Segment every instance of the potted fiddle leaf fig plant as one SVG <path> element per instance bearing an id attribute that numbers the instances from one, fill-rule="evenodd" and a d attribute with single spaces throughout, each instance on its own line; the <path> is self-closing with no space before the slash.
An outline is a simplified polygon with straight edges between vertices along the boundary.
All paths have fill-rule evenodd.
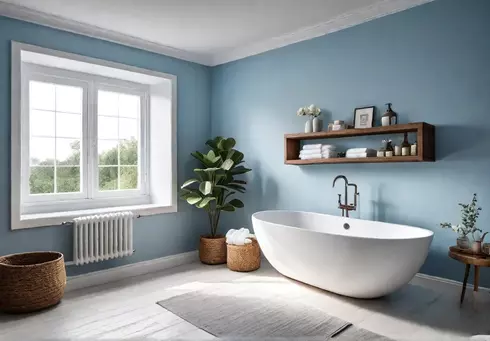
<path id="1" fill-rule="evenodd" d="M 211 149 L 205 154 L 197 151 L 190 154 L 201 163 L 201 168 L 194 169 L 195 178 L 187 180 L 181 187 L 181 198 L 189 204 L 206 211 L 209 219 L 210 229 L 209 234 L 200 237 L 199 255 L 202 263 L 209 264 L 221 264 L 226 263 L 226 240 L 223 234 L 218 233 L 220 217 L 222 212 L 233 212 L 237 209 L 244 207 L 244 203 L 233 196 L 238 192 L 244 194 L 246 182 L 238 177 L 252 170 L 242 166 L 244 162 L 244 154 L 233 148 L 237 142 L 232 138 L 224 138 L 219 136 L 205 143 Z"/>

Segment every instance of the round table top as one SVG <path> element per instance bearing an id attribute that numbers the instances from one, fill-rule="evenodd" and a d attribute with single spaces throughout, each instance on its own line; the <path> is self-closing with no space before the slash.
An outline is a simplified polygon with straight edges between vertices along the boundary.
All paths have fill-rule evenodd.
<path id="1" fill-rule="evenodd" d="M 484 258 L 481 256 L 473 255 L 460 252 L 456 251 L 449 250 L 448 255 L 452 258 L 465 264 L 468 264 L 477 266 L 490 267 L 490 257 Z"/>

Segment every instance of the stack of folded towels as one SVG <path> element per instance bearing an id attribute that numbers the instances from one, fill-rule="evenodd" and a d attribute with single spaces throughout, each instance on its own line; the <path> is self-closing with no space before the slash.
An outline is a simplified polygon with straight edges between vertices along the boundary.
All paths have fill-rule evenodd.
<path id="1" fill-rule="evenodd" d="M 299 158 L 303 160 L 313 159 L 328 158 L 333 158 L 337 157 L 337 153 L 335 151 L 336 147 L 332 145 L 312 144 L 308 144 L 303 146 L 302 150 L 300 152 Z"/>
<path id="2" fill-rule="evenodd" d="M 377 151 L 372 149 L 366 148 L 351 148 L 346 151 L 346 158 L 359 158 L 370 157 L 374 157 L 377 155 Z"/>
<path id="3" fill-rule="evenodd" d="M 255 235 L 250 233 L 249 229 L 244 228 L 238 229 L 240 230 L 231 229 L 227 232 L 226 237 L 226 242 L 227 244 L 238 245 L 243 245 L 252 243 L 252 239 L 255 239 Z"/>

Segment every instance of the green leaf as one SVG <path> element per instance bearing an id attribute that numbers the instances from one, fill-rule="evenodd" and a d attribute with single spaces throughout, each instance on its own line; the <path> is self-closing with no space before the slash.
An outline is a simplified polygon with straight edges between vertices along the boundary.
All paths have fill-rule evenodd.
<path id="1" fill-rule="evenodd" d="M 220 210 L 225 211 L 231 212 L 235 211 L 235 207 L 230 204 L 224 204 L 226 205 L 218 206 L 218 207 Z"/>
<path id="2" fill-rule="evenodd" d="M 204 167 L 213 167 L 213 163 L 209 160 L 201 153 L 197 151 L 190 154 L 192 155 L 192 156 L 201 162 Z"/>
<path id="3" fill-rule="evenodd" d="M 241 200 L 237 199 L 233 199 L 228 203 L 230 204 L 236 208 L 243 208 L 244 206 L 243 202 Z"/>
<path id="4" fill-rule="evenodd" d="M 214 166 L 221 158 L 220 156 L 216 156 L 216 155 L 213 150 L 210 150 L 207 155 L 204 156 L 204 157 L 209 165 Z"/>
<path id="5" fill-rule="evenodd" d="M 238 151 L 234 150 L 233 149 L 234 153 L 230 156 L 227 157 L 230 158 L 234 161 L 235 164 L 239 163 L 243 160 L 244 156 L 244 154 Z"/>
<path id="6" fill-rule="evenodd" d="M 221 170 L 221 168 L 213 167 L 205 169 L 204 170 L 204 171 L 210 173 L 217 172 Z"/>
<path id="7" fill-rule="evenodd" d="M 229 159 L 225 160 L 221 166 L 221 168 L 228 171 L 229 170 L 232 168 L 234 163 L 233 160 Z"/>
<path id="8" fill-rule="evenodd" d="M 229 184 L 225 186 L 229 188 L 230 189 L 232 189 L 240 192 L 243 193 L 246 191 L 246 188 L 240 185 L 233 184 Z"/>
<path id="9" fill-rule="evenodd" d="M 185 182 L 184 183 L 181 187 L 182 189 L 196 182 L 200 182 L 199 181 L 198 179 L 190 179 Z"/>
<path id="10" fill-rule="evenodd" d="M 202 201 L 197 204 L 196 207 L 200 208 L 204 208 L 209 205 L 210 202 L 217 199 L 214 197 L 205 197 Z"/>
<path id="11" fill-rule="evenodd" d="M 231 138 L 227 138 L 229 139 L 224 140 L 223 147 L 224 150 L 231 150 L 236 144 L 236 143 L 235 139 Z"/>
<path id="12" fill-rule="evenodd" d="M 224 139 L 223 137 L 219 136 L 218 136 L 214 138 L 214 139 L 206 141 L 206 145 L 214 149 L 218 149 L 218 145 L 220 141 Z"/>
<path id="13" fill-rule="evenodd" d="M 201 201 L 202 198 L 199 196 L 191 196 L 186 199 L 189 204 L 194 205 Z"/>
<path id="14" fill-rule="evenodd" d="M 242 180 L 233 180 L 232 184 L 241 184 L 246 185 L 247 183 L 246 181 Z"/>
<path id="15" fill-rule="evenodd" d="M 212 182 L 208 181 L 204 181 L 206 182 L 202 182 L 199 186 L 199 188 L 200 192 L 204 195 L 208 195 L 211 194 L 213 186 Z"/>
<path id="16" fill-rule="evenodd" d="M 251 169 L 246 168 L 242 166 L 239 166 L 234 168 L 230 171 L 232 175 L 234 175 L 243 174 L 251 171 Z"/>
<path id="17" fill-rule="evenodd" d="M 218 149 L 222 150 L 227 151 L 231 149 L 235 146 L 236 142 L 233 138 L 230 138 L 226 139 L 222 139 L 218 144 Z"/>

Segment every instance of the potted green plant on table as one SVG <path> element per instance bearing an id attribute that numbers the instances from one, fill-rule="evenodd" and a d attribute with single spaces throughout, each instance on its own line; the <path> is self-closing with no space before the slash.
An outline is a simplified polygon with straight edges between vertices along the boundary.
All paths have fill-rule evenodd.
<path id="1" fill-rule="evenodd" d="M 209 264 L 221 264 L 226 263 L 226 244 L 225 237 L 218 233 L 220 217 L 222 212 L 232 212 L 244 206 L 243 202 L 233 197 L 237 192 L 244 193 L 246 181 L 236 178 L 252 170 L 243 166 L 244 160 L 244 154 L 233 148 L 237 142 L 232 138 L 224 138 L 220 136 L 206 142 L 211 149 L 205 154 L 197 151 L 190 154 L 201 163 L 202 167 L 194 169 L 195 177 L 186 181 L 181 187 L 181 198 L 189 204 L 206 211 L 209 219 L 210 233 L 200 237 L 199 255 L 202 263 Z"/>
<path id="2" fill-rule="evenodd" d="M 480 212 L 482 208 L 477 206 L 477 194 L 474 194 L 472 200 L 470 204 L 465 204 L 459 203 L 459 206 L 461 206 L 461 212 L 462 220 L 460 224 L 454 225 L 450 223 L 442 223 L 440 224 L 442 228 L 450 228 L 454 231 L 458 233 L 459 237 L 457 239 L 457 246 L 463 249 L 468 249 L 471 247 L 468 235 L 477 232 L 482 232 L 482 230 L 476 227 L 476 222 Z"/>

